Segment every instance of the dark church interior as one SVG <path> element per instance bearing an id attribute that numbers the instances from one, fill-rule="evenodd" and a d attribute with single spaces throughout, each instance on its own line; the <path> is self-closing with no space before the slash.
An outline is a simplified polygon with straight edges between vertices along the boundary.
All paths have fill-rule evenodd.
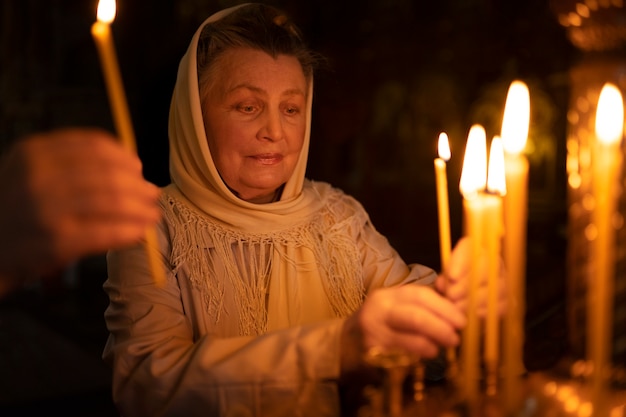
<path id="1" fill-rule="evenodd" d="M 332 183 L 361 201 L 377 229 L 385 235 L 406 261 L 440 268 L 433 161 L 439 132 L 449 134 L 452 157 L 448 165 L 452 237 L 454 243 L 462 236 L 462 203 L 458 186 L 468 128 L 477 122 L 485 127 L 488 138 L 499 133 L 507 88 L 517 78 L 528 84 L 531 98 L 529 191 L 524 362 L 528 371 L 550 369 L 569 353 L 566 292 L 568 231 L 566 160 L 567 110 L 570 103 L 570 70 L 586 54 L 572 42 L 558 15 L 576 1 L 435 0 L 266 1 L 287 11 L 299 25 L 312 48 L 327 57 L 327 64 L 316 74 L 310 157 L 307 177 Z M 108 334 L 102 316 L 108 302 L 101 286 L 106 278 L 105 254 L 78 260 L 56 276 L 15 292 L 0 301 L 0 416 L 17 416 L 42 411 L 50 415 L 105 417 L 118 415 L 112 403 L 110 370 L 100 358 Z M 5 149 L 25 135 L 66 126 L 95 126 L 115 131 L 90 26 L 95 19 L 97 0 L 10 0 L 0 3 L 0 146 Z M 162 187 L 169 183 L 167 122 L 170 98 L 179 60 L 198 24 L 217 10 L 240 3 L 232 0 L 117 0 L 117 17 L 112 26 L 122 75 L 146 179 Z"/>

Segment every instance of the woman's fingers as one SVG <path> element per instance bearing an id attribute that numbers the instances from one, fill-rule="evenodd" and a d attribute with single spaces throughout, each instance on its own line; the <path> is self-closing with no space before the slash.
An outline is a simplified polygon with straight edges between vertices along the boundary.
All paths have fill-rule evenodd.
<path id="1" fill-rule="evenodd" d="M 427 356 L 433 353 L 432 346 L 453 346 L 459 343 L 457 331 L 465 325 L 465 317 L 454 304 L 442 297 L 429 287 L 413 285 L 409 285 L 401 287 L 384 289 L 376 291 L 370 295 L 359 312 L 359 325 L 363 338 L 364 347 L 401 348 L 417 354 Z"/>
<path id="2" fill-rule="evenodd" d="M 435 287 L 461 310 L 465 312 L 468 307 L 468 302 L 471 279 L 479 280 L 475 285 L 477 311 L 481 316 L 487 313 L 487 298 L 490 270 L 489 259 L 485 251 L 477 258 L 473 257 L 471 251 L 471 242 L 469 238 L 462 238 L 456 246 L 451 256 L 447 270 L 436 279 Z M 506 307 L 506 275 L 503 261 L 500 257 L 498 267 L 497 289 L 498 299 L 498 310 L 501 315 Z"/>

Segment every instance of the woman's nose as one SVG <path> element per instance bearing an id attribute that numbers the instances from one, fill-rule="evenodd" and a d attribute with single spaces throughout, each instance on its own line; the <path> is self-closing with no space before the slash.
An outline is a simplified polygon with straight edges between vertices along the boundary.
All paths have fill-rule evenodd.
<path id="1" fill-rule="evenodd" d="M 279 111 L 267 111 L 263 119 L 263 123 L 259 132 L 259 138 L 268 140 L 273 141 L 278 141 L 282 139 L 283 131 L 282 120 L 281 115 Z"/>

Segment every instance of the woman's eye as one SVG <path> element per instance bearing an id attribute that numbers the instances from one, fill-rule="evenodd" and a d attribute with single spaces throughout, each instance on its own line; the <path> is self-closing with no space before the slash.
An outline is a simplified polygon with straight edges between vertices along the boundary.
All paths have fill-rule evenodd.
<path id="1" fill-rule="evenodd" d="M 238 106 L 238 110 L 244 113 L 251 113 L 255 112 L 256 108 L 256 105 L 244 104 Z"/>
<path id="2" fill-rule="evenodd" d="M 289 115 L 295 115 L 299 113 L 299 109 L 298 108 L 293 106 L 288 106 L 290 107 L 286 107 L 285 112 Z"/>

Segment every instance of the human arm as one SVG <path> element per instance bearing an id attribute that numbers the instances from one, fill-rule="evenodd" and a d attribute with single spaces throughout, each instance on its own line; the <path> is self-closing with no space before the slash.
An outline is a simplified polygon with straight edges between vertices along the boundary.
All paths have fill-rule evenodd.
<path id="1" fill-rule="evenodd" d="M 4 202 L 0 207 L 0 296 L 30 279 L 49 273 L 82 256 L 103 252 L 112 247 L 119 247 L 137 241 L 144 233 L 147 226 L 155 223 L 160 217 L 157 201 L 159 189 L 142 178 L 140 160 L 122 148 L 111 135 L 101 130 L 72 128 L 38 134 L 19 140 L 3 158 L 0 167 L 0 192 Z"/>

